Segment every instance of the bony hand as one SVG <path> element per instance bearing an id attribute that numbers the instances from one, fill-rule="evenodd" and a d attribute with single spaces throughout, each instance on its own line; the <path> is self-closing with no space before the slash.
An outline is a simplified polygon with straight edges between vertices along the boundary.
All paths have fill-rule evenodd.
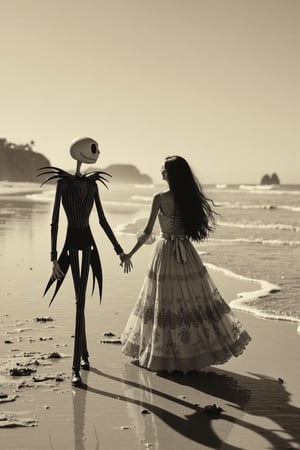
<path id="1" fill-rule="evenodd" d="M 131 270 L 133 266 L 133 265 L 130 258 L 127 260 L 123 262 L 125 263 L 122 263 L 123 269 L 124 269 L 124 273 L 129 273 Z"/>
<path id="2" fill-rule="evenodd" d="M 123 262 L 125 262 L 125 259 L 126 261 L 128 255 L 125 253 L 123 252 L 119 254 L 120 259 L 121 261 L 120 265 L 122 266 Z"/>
<path id="3" fill-rule="evenodd" d="M 59 280 L 63 278 L 65 275 L 63 271 L 61 269 L 59 264 L 57 260 L 53 260 L 52 276 L 55 280 Z"/>
<path id="4" fill-rule="evenodd" d="M 123 266 L 124 272 L 125 273 L 129 273 L 131 270 L 133 266 L 132 261 L 131 263 L 130 255 L 128 254 L 123 253 L 121 254 L 120 255 L 121 262 L 120 264 L 122 268 Z"/>

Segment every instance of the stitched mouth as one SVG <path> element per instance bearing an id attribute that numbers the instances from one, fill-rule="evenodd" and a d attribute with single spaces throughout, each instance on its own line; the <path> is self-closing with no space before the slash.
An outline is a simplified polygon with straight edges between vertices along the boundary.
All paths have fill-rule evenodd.
<path id="1" fill-rule="evenodd" d="M 85 155 L 84 154 L 80 152 L 80 155 L 84 158 L 90 161 L 95 161 L 95 159 L 94 158 L 90 158 Z"/>

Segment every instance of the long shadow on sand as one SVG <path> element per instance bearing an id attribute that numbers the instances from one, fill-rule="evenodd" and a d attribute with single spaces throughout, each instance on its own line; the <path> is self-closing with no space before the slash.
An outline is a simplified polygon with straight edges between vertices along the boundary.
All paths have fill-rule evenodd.
<path id="1" fill-rule="evenodd" d="M 175 397 L 167 393 L 156 389 L 152 387 L 153 374 L 130 364 L 131 367 L 124 378 L 102 372 L 95 368 L 91 368 L 91 372 L 97 375 L 122 384 L 122 390 L 131 388 L 132 397 L 102 390 L 83 384 L 81 390 L 104 396 L 138 406 L 149 411 L 176 432 L 195 442 L 214 449 L 235 450 L 242 450 L 242 448 L 227 444 L 216 434 L 213 424 L 216 420 L 223 420 L 229 429 L 234 423 L 262 436 L 270 443 L 270 448 L 276 449 L 287 449 L 299 441 L 300 434 L 296 423 L 299 417 L 300 409 L 288 404 L 290 395 L 285 389 L 284 385 L 263 375 L 256 375 L 251 376 L 239 375 L 216 369 L 210 372 L 198 372 L 186 374 L 160 374 L 159 376 L 170 382 L 188 386 L 198 391 L 201 399 L 201 392 L 223 400 L 237 411 L 234 415 L 227 414 L 225 409 L 219 416 L 204 414 L 204 408 L 199 405 L 191 403 L 182 398 Z M 242 419 L 243 411 L 253 415 L 267 418 L 278 424 L 282 434 L 282 430 L 288 435 L 282 438 L 275 429 L 266 429 Z M 187 407 L 191 410 L 191 414 L 182 416 L 174 414 L 171 407 L 163 408 L 155 404 L 155 396 L 172 402 L 177 405 Z M 138 379 L 140 369 L 143 375 L 141 383 L 131 380 Z M 150 394 L 144 397 L 139 394 L 144 393 Z"/>
<path id="2" fill-rule="evenodd" d="M 215 368 L 209 372 L 191 373 L 187 375 L 177 374 L 161 374 L 162 377 L 170 381 L 191 387 L 199 391 L 221 399 L 231 406 L 238 410 L 246 412 L 249 415 L 266 418 L 279 425 L 273 429 L 268 429 L 259 427 L 236 417 L 233 421 L 237 424 L 262 435 L 269 442 L 273 449 L 287 449 L 298 448 L 300 440 L 300 429 L 299 424 L 300 412 L 300 408 L 292 405 L 289 403 L 291 395 L 286 389 L 284 384 L 275 379 L 262 374 L 250 373 L 249 371 L 249 376 L 233 373 Z M 223 446 L 222 449 L 226 449 L 229 447 Z M 225 419 L 223 413 L 221 418 Z"/>

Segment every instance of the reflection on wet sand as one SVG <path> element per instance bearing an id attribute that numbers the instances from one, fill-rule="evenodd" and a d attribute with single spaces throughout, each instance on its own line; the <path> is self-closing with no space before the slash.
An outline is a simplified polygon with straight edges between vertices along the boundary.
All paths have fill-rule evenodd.
<path id="1" fill-rule="evenodd" d="M 144 408 L 145 404 L 155 405 L 155 395 L 152 391 L 151 378 L 143 371 L 138 371 L 138 382 L 139 386 L 138 390 L 134 385 L 130 384 L 125 381 L 122 384 L 123 391 L 125 396 L 131 398 L 135 399 L 136 403 L 127 402 L 127 409 L 131 422 L 135 424 L 135 431 L 137 439 L 145 446 L 149 446 L 154 450 L 159 449 L 159 442 L 157 418 L 150 410 Z M 136 375 L 131 373 L 132 365 L 126 365 L 121 379 L 128 380 L 135 379 Z M 136 408 L 136 404 L 139 404 L 140 408 Z"/>
<path id="2" fill-rule="evenodd" d="M 210 417 L 203 413 L 203 408 L 197 404 L 191 403 L 183 398 L 173 396 L 166 392 L 157 389 L 152 386 L 152 381 L 155 380 L 155 375 L 131 365 L 126 365 L 124 371 L 125 377 L 119 378 L 92 368 L 91 371 L 99 376 L 104 377 L 122 384 L 123 390 L 126 394 L 124 396 L 87 386 L 87 390 L 95 394 L 107 396 L 121 401 L 125 401 L 130 408 L 132 417 L 134 416 L 134 422 L 138 440 L 161 450 L 165 449 L 169 442 L 170 436 L 166 436 L 162 425 L 167 425 L 178 433 L 178 437 L 183 436 L 195 442 L 204 444 L 211 448 L 218 448 L 223 444 L 223 440 L 216 434 L 211 425 L 213 421 L 219 419 L 219 417 Z M 226 415 L 222 415 L 222 420 L 227 420 L 230 424 L 234 422 L 234 418 Z M 142 408 L 148 410 L 151 414 L 151 418 L 145 417 L 141 412 Z M 237 447 L 230 446 L 230 450 L 242 450 Z M 183 407 L 184 413 L 180 413 L 178 408 Z M 136 406 L 140 406 L 136 413 L 133 412 Z M 245 398 L 244 392 L 241 397 Z"/>
<path id="3" fill-rule="evenodd" d="M 82 375 L 83 383 L 80 389 L 72 389 L 73 415 L 74 446 L 74 450 L 88 450 L 91 448 L 89 446 L 85 447 L 86 440 L 85 429 L 87 417 L 86 414 L 87 388 L 88 372 L 84 372 Z M 100 448 L 99 440 L 95 426 L 94 427 L 95 441 L 96 443 L 94 449 L 99 450 Z"/>
<path id="4" fill-rule="evenodd" d="M 213 427 L 214 420 L 227 420 L 222 413 L 222 417 L 215 415 L 210 416 L 204 413 L 205 404 L 202 404 L 201 388 L 198 396 L 197 393 L 194 398 L 200 401 L 191 403 L 183 396 L 171 396 L 165 392 L 160 392 L 151 385 L 157 382 L 154 374 L 146 370 L 137 368 L 132 364 L 127 364 L 124 369 L 124 380 L 123 385 L 124 393 L 132 397 L 140 404 L 141 408 L 147 404 L 156 405 L 161 402 L 157 396 L 174 403 L 173 410 L 176 414 L 172 412 L 172 405 L 168 406 L 168 402 L 164 402 L 165 406 L 165 411 L 161 411 L 162 414 L 156 414 L 160 410 L 154 406 L 151 414 L 149 420 L 145 420 L 132 404 L 128 402 L 128 411 L 134 416 L 136 426 L 137 438 L 144 441 L 145 444 L 149 443 L 153 448 L 162 450 L 167 448 L 168 442 L 164 435 L 164 430 L 159 419 L 181 434 L 197 443 L 205 444 L 209 448 L 219 448 L 224 445 L 224 441 L 216 432 Z M 175 373 L 171 375 L 166 372 L 157 375 L 167 380 L 172 386 L 174 381 L 184 379 L 186 384 L 195 388 L 189 380 L 199 380 L 202 386 L 211 387 L 211 395 L 216 396 L 220 392 L 231 398 L 234 403 L 244 409 L 251 395 L 250 391 L 241 388 L 233 377 L 225 376 L 219 376 L 212 372 L 208 373 L 204 372 L 194 372 L 189 374 Z M 136 378 L 137 374 L 139 389 L 135 388 L 131 380 Z M 179 414 L 178 405 L 185 409 L 184 414 Z M 233 422 L 232 418 L 228 416 L 228 424 L 230 429 Z M 227 446 L 232 450 L 237 448 L 233 446 Z M 214 377 L 215 385 L 210 382 Z M 169 391 L 180 391 L 170 388 Z"/>
<path id="5" fill-rule="evenodd" d="M 192 373 L 186 375 L 178 374 L 160 374 L 159 376 L 131 364 L 126 364 L 120 377 L 102 372 L 95 368 L 90 368 L 96 382 L 93 386 L 89 384 L 80 389 L 81 393 L 77 398 L 78 404 L 74 406 L 77 416 L 74 420 L 75 440 L 77 444 L 76 450 L 85 450 L 81 440 L 84 435 L 81 415 L 83 410 L 80 402 L 84 403 L 84 396 L 87 392 L 125 402 L 132 420 L 137 439 L 141 444 L 142 449 L 146 446 L 162 450 L 170 443 L 170 435 L 165 432 L 165 424 L 175 432 L 173 436 L 175 440 L 185 438 L 199 444 L 205 445 L 209 448 L 225 448 L 229 450 L 242 450 L 238 447 L 224 442 L 235 424 L 248 431 L 264 437 L 273 449 L 286 448 L 287 444 L 293 445 L 299 441 L 299 431 L 295 425 L 299 416 L 299 409 L 288 404 L 289 395 L 284 386 L 277 381 L 261 375 L 247 376 L 215 369 L 208 372 Z M 207 400 L 207 395 L 219 399 L 225 403 L 224 411 L 219 415 L 204 414 L 204 397 Z M 247 415 L 259 415 L 278 423 L 282 431 L 264 428 L 247 420 Z M 94 375 L 117 383 L 113 392 L 98 389 L 96 385 L 103 385 L 103 380 L 98 382 Z M 187 397 L 178 395 L 180 385 L 187 387 L 193 391 L 193 402 L 188 401 Z M 262 395 L 269 400 L 262 408 Z M 275 404 L 281 404 L 281 413 L 276 409 Z M 218 420 L 223 423 L 221 427 L 216 426 Z M 121 386 L 124 395 L 118 394 Z M 143 414 L 143 410 L 150 412 Z"/>
<path id="6" fill-rule="evenodd" d="M 263 435 L 275 449 L 296 445 L 296 447 L 289 448 L 299 448 L 300 434 L 299 425 L 300 409 L 290 404 L 291 396 L 285 387 L 282 381 L 262 374 L 253 373 L 249 372 L 249 376 L 239 374 L 235 374 L 219 369 L 214 368 L 212 372 L 194 373 L 187 376 L 177 375 L 166 375 L 166 378 L 176 383 L 194 388 L 196 390 L 219 398 L 227 402 L 226 404 L 240 411 L 244 410 L 249 415 L 261 417 L 268 419 L 276 424 L 275 429 L 266 430 L 248 422 L 235 418 L 235 423 L 250 430 Z"/>

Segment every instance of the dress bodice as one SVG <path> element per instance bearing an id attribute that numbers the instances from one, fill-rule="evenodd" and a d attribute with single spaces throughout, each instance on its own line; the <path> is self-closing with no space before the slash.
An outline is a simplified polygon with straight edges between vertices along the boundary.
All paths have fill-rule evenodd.
<path id="1" fill-rule="evenodd" d="M 178 214 L 169 215 L 165 214 L 163 207 L 162 203 L 158 216 L 161 232 L 160 234 L 161 238 L 165 239 L 173 244 L 171 244 L 176 257 L 176 261 L 179 263 L 183 262 L 184 264 L 187 260 L 187 257 L 185 247 L 187 240 L 185 234 L 183 222 L 181 216 Z M 160 197 L 163 199 L 163 196 Z"/>
<path id="2" fill-rule="evenodd" d="M 180 235 L 184 235 L 184 228 L 182 219 L 179 213 L 177 208 L 172 194 L 161 193 L 160 197 L 161 201 L 160 208 L 158 216 L 161 232 L 164 236 L 171 235 L 175 236 Z"/>
<path id="3" fill-rule="evenodd" d="M 180 235 L 184 235 L 184 228 L 181 217 L 178 215 L 169 216 L 165 215 L 162 211 L 159 211 L 158 218 L 160 226 L 161 233 L 164 235 L 173 235 L 175 236 Z"/>

